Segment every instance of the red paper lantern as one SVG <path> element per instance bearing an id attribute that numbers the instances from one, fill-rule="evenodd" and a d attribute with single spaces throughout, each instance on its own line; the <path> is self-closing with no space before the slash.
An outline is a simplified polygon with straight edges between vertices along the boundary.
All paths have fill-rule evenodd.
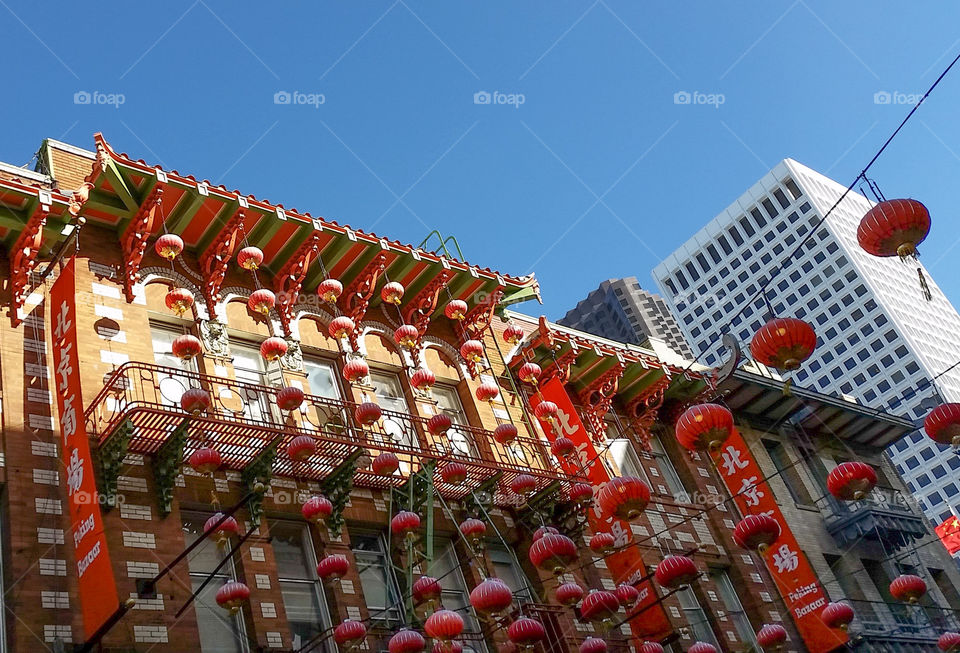
<path id="1" fill-rule="evenodd" d="M 461 642 L 456 640 L 452 640 L 447 642 L 437 641 L 433 644 L 432 653 L 463 653 L 463 646 Z"/>
<path id="2" fill-rule="evenodd" d="M 938 640 L 938 648 L 946 653 L 956 653 L 960 652 L 960 633 L 954 632 L 946 632 L 941 635 Z"/>
<path id="3" fill-rule="evenodd" d="M 304 400 L 305 396 L 304 391 L 300 388 L 293 386 L 286 386 L 279 390 L 276 397 L 277 404 L 280 409 L 286 411 L 293 411 L 300 407 Z"/>
<path id="4" fill-rule="evenodd" d="M 748 515 L 737 524 L 733 532 L 733 539 L 741 548 L 763 552 L 778 539 L 781 533 L 781 528 L 779 522 L 771 516 L 765 513 Z"/>
<path id="5" fill-rule="evenodd" d="M 580 506 L 588 504 L 593 500 L 593 490 L 591 486 L 585 483 L 574 483 L 569 490 L 571 503 L 572 502 Z"/>
<path id="6" fill-rule="evenodd" d="M 381 299 L 385 302 L 390 304 L 399 305 L 402 301 L 405 289 L 400 283 L 394 282 L 387 282 L 381 290 Z"/>
<path id="7" fill-rule="evenodd" d="M 427 422 L 427 430 L 433 435 L 438 436 L 447 432 L 452 426 L 452 421 L 450 417 L 444 413 L 438 413 L 430 418 Z"/>
<path id="8" fill-rule="evenodd" d="M 478 363 L 483 360 L 484 352 L 483 344 L 479 341 L 474 339 L 468 339 L 460 346 L 460 353 L 463 358 L 469 362 Z"/>
<path id="9" fill-rule="evenodd" d="M 930 215 L 927 209 L 921 202 L 911 199 L 883 200 L 869 210 L 862 218 L 857 231 L 857 239 L 862 249 L 874 256 L 883 257 L 897 256 L 905 258 L 915 255 L 917 246 L 928 236 L 931 225 Z"/>
<path id="10" fill-rule="evenodd" d="M 184 313 L 192 308 L 194 304 L 194 296 L 192 292 L 184 288 L 173 288 L 165 294 L 165 304 L 167 308 L 173 311 L 179 316 L 183 316 Z"/>
<path id="11" fill-rule="evenodd" d="M 538 403 L 534 409 L 534 416 L 541 420 L 552 424 L 554 419 L 557 417 L 559 410 L 558 406 L 553 402 L 544 400 Z"/>
<path id="12" fill-rule="evenodd" d="M 825 625 L 831 628 L 838 628 L 845 631 L 854 618 L 855 614 L 852 608 L 847 603 L 831 602 L 825 607 L 821 613 L 821 618 Z"/>
<path id="13" fill-rule="evenodd" d="M 757 641 L 761 647 L 776 650 L 786 643 L 788 634 L 785 628 L 778 624 L 766 624 L 757 633 Z"/>
<path id="14" fill-rule="evenodd" d="M 345 620 L 334 629 L 334 639 L 338 645 L 351 649 L 357 646 L 366 636 L 367 631 L 366 627 L 362 622 L 353 620 Z"/>
<path id="15" fill-rule="evenodd" d="M 155 250 L 158 255 L 168 260 L 173 260 L 183 252 L 184 248 L 184 241 L 178 235 L 172 234 L 163 234 L 155 241 Z"/>
<path id="16" fill-rule="evenodd" d="M 344 316 L 339 316 L 330 321 L 328 328 L 328 332 L 331 337 L 338 340 L 348 337 L 354 333 L 355 329 L 355 323 L 351 318 Z"/>
<path id="17" fill-rule="evenodd" d="M 579 653 L 606 653 L 608 649 L 606 641 L 599 638 L 590 637 L 584 640 L 579 647 Z"/>
<path id="18" fill-rule="evenodd" d="M 341 282 L 333 278 L 329 278 L 322 281 L 317 288 L 317 295 L 325 302 L 333 304 L 337 302 L 343 291 L 343 286 Z"/>
<path id="19" fill-rule="evenodd" d="M 499 396 L 499 388 L 495 383 L 489 382 L 482 382 L 477 388 L 475 392 L 476 396 L 479 401 L 492 403 Z"/>
<path id="20" fill-rule="evenodd" d="M 200 388 L 190 388 L 181 395 L 180 402 L 181 408 L 185 411 L 193 415 L 198 415 L 208 410 L 211 404 L 211 399 L 208 392 Z"/>
<path id="21" fill-rule="evenodd" d="M 470 593 L 470 602 L 474 609 L 483 615 L 497 615 L 512 606 L 513 597 L 512 592 L 504 582 L 497 578 L 488 578 L 477 585 Z"/>
<path id="22" fill-rule="evenodd" d="M 201 474 L 210 474 L 216 471 L 222 465 L 222 459 L 220 454 L 216 449 L 209 447 L 200 447 L 193 452 L 189 458 L 189 464 L 192 469 Z"/>
<path id="23" fill-rule="evenodd" d="M 495 441 L 503 445 L 507 445 L 513 442 L 518 436 L 518 429 L 511 423 L 504 423 L 497 426 L 493 434 Z"/>
<path id="24" fill-rule="evenodd" d="M 504 328 L 503 337 L 506 342 L 511 345 L 516 345 L 523 339 L 525 334 L 522 328 L 515 324 L 511 323 Z"/>
<path id="25" fill-rule="evenodd" d="M 269 337 L 261 343 L 260 350 L 261 356 L 268 362 L 272 362 L 277 360 L 286 354 L 288 349 L 288 345 L 284 339 L 279 337 Z"/>
<path id="26" fill-rule="evenodd" d="M 345 363 L 343 367 L 343 377 L 350 383 L 360 381 L 369 375 L 369 365 L 362 359 L 358 358 L 354 358 Z"/>
<path id="27" fill-rule="evenodd" d="M 436 383 L 436 377 L 432 371 L 427 368 L 418 368 L 412 375 L 410 381 L 412 387 L 416 390 L 423 392 L 428 392 Z"/>
<path id="28" fill-rule="evenodd" d="M 412 597 L 417 605 L 425 603 L 434 603 L 439 600 L 442 594 L 442 587 L 436 578 L 428 576 L 422 576 L 412 584 Z"/>
<path id="29" fill-rule="evenodd" d="M 446 641 L 452 640 L 461 634 L 464 628 L 464 622 L 462 617 L 456 612 L 449 610 L 438 610 L 429 616 L 424 624 L 424 629 L 427 635 L 435 640 Z"/>
<path id="30" fill-rule="evenodd" d="M 239 534 L 239 526 L 236 520 L 231 516 L 226 517 L 218 526 L 217 523 L 225 516 L 220 512 L 216 512 L 204 523 L 204 536 L 213 539 L 217 544 L 221 546 L 228 541 L 230 537 Z"/>
<path id="31" fill-rule="evenodd" d="M 564 573 L 570 565 L 578 560 L 578 553 L 576 545 L 570 538 L 558 533 L 547 533 L 532 543 L 529 552 L 529 558 L 532 564 L 539 569 L 549 571 L 556 575 Z"/>
<path id="32" fill-rule="evenodd" d="M 688 653 L 718 653 L 717 649 L 712 645 L 708 643 L 702 642 L 696 642 L 688 649 Z"/>
<path id="33" fill-rule="evenodd" d="M 662 645 L 656 642 L 644 642 L 638 650 L 638 653 L 665 653 Z"/>
<path id="34" fill-rule="evenodd" d="M 336 554 L 332 554 L 326 556 L 320 560 L 316 568 L 318 576 L 321 580 L 326 580 L 330 579 L 337 580 L 341 578 L 348 573 L 350 566 L 349 560 L 344 555 Z"/>
<path id="35" fill-rule="evenodd" d="M 925 417 L 924 428 L 930 438 L 941 444 L 951 445 L 956 448 L 960 447 L 960 403 L 947 403 L 936 407 Z"/>
<path id="36" fill-rule="evenodd" d="M 625 583 L 617 586 L 614 593 L 620 603 L 620 605 L 628 609 L 632 607 L 639 600 L 640 594 L 639 590 L 635 586 Z"/>
<path id="37" fill-rule="evenodd" d="M 419 340 L 420 336 L 419 332 L 415 326 L 404 324 L 394 330 L 394 339 L 397 344 L 403 347 L 410 349 L 415 348 Z"/>
<path id="38" fill-rule="evenodd" d="M 526 648 L 533 646 L 544 639 L 546 635 L 544 627 L 540 621 L 527 617 L 519 617 L 507 628 L 507 633 L 509 640 L 518 646 Z"/>
<path id="39" fill-rule="evenodd" d="M 605 532 L 601 532 L 593 535 L 589 542 L 589 547 L 595 552 L 602 554 L 610 552 L 615 547 L 615 539 L 612 534 Z"/>
<path id="40" fill-rule="evenodd" d="M 332 514 L 333 508 L 332 504 L 328 498 L 318 495 L 310 498 L 303 505 L 301 509 L 301 513 L 306 520 L 313 523 L 325 522 L 328 517 Z"/>
<path id="41" fill-rule="evenodd" d="M 464 464 L 455 461 L 451 461 L 444 464 L 440 471 L 441 478 L 445 483 L 453 485 L 459 485 L 466 481 L 468 474 L 468 470 Z"/>
<path id="42" fill-rule="evenodd" d="M 716 404 L 705 403 L 692 406 L 685 411 L 676 422 L 675 430 L 678 442 L 684 447 L 691 450 L 717 449 L 729 438 L 734 428 L 734 422 L 732 414 L 726 407 Z"/>
<path id="43" fill-rule="evenodd" d="M 388 644 L 388 649 L 389 653 L 419 653 L 425 647 L 425 641 L 422 635 L 416 631 L 407 629 L 402 629 L 391 637 Z"/>
<path id="44" fill-rule="evenodd" d="M 286 450 L 287 454 L 290 459 L 299 462 L 307 461 L 316 451 L 317 443 L 310 435 L 302 435 L 294 438 L 287 444 Z"/>
<path id="45" fill-rule="evenodd" d="M 545 525 L 537 528 L 534 532 L 531 539 L 531 542 L 535 542 L 544 536 L 548 534 L 559 534 L 559 530 L 553 526 Z"/>
<path id="46" fill-rule="evenodd" d="M 466 302 L 458 299 L 453 299 L 447 303 L 444 309 L 444 314 L 450 319 L 459 321 L 465 318 L 468 310 L 468 306 Z"/>
<path id="47" fill-rule="evenodd" d="M 358 405 L 355 411 L 355 418 L 357 422 L 364 426 L 369 426 L 378 421 L 382 415 L 382 411 L 378 404 L 368 401 Z"/>
<path id="48" fill-rule="evenodd" d="M 481 520 L 473 518 L 469 518 L 460 523 L 459 528 L 460 532 L 475 546 L 480 543 L 486 532 L 486 524 Z"/>
<path id="49" fill-rule="evenodd" d="M 202 345 L 199 339 L 192 335 L 188 334 L 184 334 L 175 338 L 172 343 L 171 349 L 174 356 L 182 360 L 189 360 L 201 354 L 202 350 Z"/>
<path id="50" fill-rule="evenodd" d="M 669 589 L 690 585 L 699 577 L 699 572 L 693 560 L 686 556 L 678 555 L 668 555 L 658 565 L 655 572 L 655 578 L 660 585 Z"/>
<path id="51" fill-rule="evenodd" d="M 252 246 L 241 248 L 237 255 L 237 262 L 240 267 L 249 271 L 257 270 L 263 262 L 264 256 L 263 252 L 259 248 Z"/>
<path id="52" fill-rule="evenodd" d="M 408 511 L 400 511 L 395 515 L 391 521 L 391 530 L 394 536 L 412 539 L 416 536 L 416 530 L 419 529 L 421 522 L 420 518 L 416 513 Z"/>
<path id="53" fill-rule="evenodd" d="M 600 622 L 609 620 L 617 613 L 620 607 L 620 603 L 616 595 L 612 592 L 604 590 L 591 590 L 583 600 L 581 604 L 580 609 L 582 619 L 592 622 Z"/>
<path id="54" fill-rule="evenodd" d="M 827 481 L 827 489 L 835 498 L 845 501 L 860 500 L 870 492 L 877 483 L 877 476 L 875 471 L 870 465 L 857 461 L 841 463 L 828 474 Z"/>
<path id="55" fill-rule="evenodd" d="M 267 315 L 274 307 L 276 303 L 276 297 L 274 293 L 267 289 L 258 289 L 249 296 L 247 305 L 250 311 L 263 315 Z"/>
<path id="56" fill-rule="evenodd" d="M 391 476 L 399 469 L 400 465 L 399 458 L 393 452 L 383 452 L 376 457 L 372 462 L 372 471 L 379 476 Z"/>
<path id="57" fill-rule="evenodd" d="M 555 597 L 558 603 L 565 606 L 573 606 L 580 602 L 584 596 L 584 590 L 580 585 L 574 582 L 569 582 L 560 585 L 555 592 Z"/>
<path id="58" fill-rule="evenodd" d="M 892 581 L 889 587 L 890 594 L 897 600 L 907 602 L 913 604 L 918 602 L 927 592 L 927 586 L 924 580 L 918 576 L 909 574 L 905 574 L 898 577 Z"/>
<path id="59" fill-rule="evenodd" d="M 603 515 L 611 515 L 628 521 L 635 519 L 641 514 L 648 504 L 650 499 L 650 491 L 646 484 L 638 478 L 626 476 L 613 478 L 602 486 L 598 492 L 597 499 L 600 508 Z"/>
<path id="60" fill-rule="evenodd" d="M 794 318 L 776 318 L 769 321 L 756 332 L 751 341 L 750 348 L 754 359 L 768 367 L 784 371 L 794 370 L 813 353 L 817 343 L 816 333 L 810 324 L 802 320 Z"/>
<path id="61" fill-rule="evenodd" d="M 527 362 L 522 365 L 518 371 L 518 376 L 522 382 L 528 383 L 532 385 L 538 385 L 542 370 L 538 364 L 531 362 Z"/>
<path id="62" fill-rule="evenodd" d="M 559 458 L 567 458 L 576 454 L 576 446 L 573 441 L 565 437 L 557 437 L 551 445 L 551 450 L 553 454 Z"/>
<path id="63" fill-rule="evenodd" d="M 235 581 L 230 581 L 225 584 L 216 592 L 215 599 L 218 605 L 227 610 L 232 615 L 237 613 L 249 600 L 251 593 L 249 587 L 242 583 Z"/>
<path id="64" fill-rule="evenodd" d="M 520 474 L 510 481 L 510 487 L 513 492 L 519 495 L 524 496 L 534 493 L 537 487 L 537 483 L 536 478 L 528 474 Z"/>

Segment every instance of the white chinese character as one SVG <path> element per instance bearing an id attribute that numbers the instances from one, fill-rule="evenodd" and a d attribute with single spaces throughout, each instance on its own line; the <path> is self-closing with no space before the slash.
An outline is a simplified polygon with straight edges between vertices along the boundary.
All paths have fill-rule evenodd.
<path id="1" fill-rule="evenodd" d="M 749 506 L 756 506 L 760 504 L 760 499 L 764 496 L 764 492 L 757 487 L 756 484 L 758 480 L 757 476 L 752 476 L 742 480 L 742 484 L 738 494 L 742 494 L 745 496 L 746 504 Z"/>
<path id="2" fill-rule="evenodd" d="M 742 469 L 748 466 L 748 462 L 741 459 L 742 452 L 732 445 L 728 445 L 721 453 L 722 465 L 727 476 L 735 474 L 738 469 Z"/>
<path id="3" fill-rule="evenodd" d="M 63 404 L 63 411 L 61 417 L 61 424 L 65 447 L 69 438 L 75 435 L 77 427 L 77 420 L 76 411 L 73 405 L 75 398 L 73 394 L 64 397 Z"/>
<path id="4" fill-rule="evenodd" d="M 557 419 L 563 432 L 567 435 L 571 435 L 577 432 L 579 427 L 571 423 L 571 416 L 561 409 L 558 409 L 557 415 Z"/>
<path id="5" fill-rule="evenodd" d="M 624 547 L 629 543 L 631 536 L 630 531 L 624 528 L 622 522 L 618 520 L 614 520 L 611 525 L 610 530 L 615 539 L 615 547 Z"/>
<path id="6" fill-rule="evenodd" d="M 67 469 L 68 494 L 71 496 L 80 489 L 83 481 L 83 467 L 79 457 L 78 450 L 74 448 L 71 453 L 70 462 Z"/>
<path id="7" fill-rule="evenodd" d="M 790 572 L 795 571 L 798 567 L 799 561 L 798 553 L 791 550 L 787 544 L 782 544 L 774 554 L 773 558 L 775 567 L 779 573 Z"/>
<path id="8" fill-rule="evenodd" d="M 65 299 L 63 300 L 56 315 L 54 332 L 56 339 L 62 339 L 69 332 L 72 327 L 72 322 L 68 320 L 69 307 Z"/>
<path id="9" fill-rule="evenodd" d="M 69 378 L 73 373 L 73 368 L 70 361 L 70 357 L 72 350 L 72 344 L 67 343 L 61 346 L 61 357 L 56 372 L 60 375 L 59 388 L 62 392 L 66 392 L 68 388 L 68 382 Z"/>

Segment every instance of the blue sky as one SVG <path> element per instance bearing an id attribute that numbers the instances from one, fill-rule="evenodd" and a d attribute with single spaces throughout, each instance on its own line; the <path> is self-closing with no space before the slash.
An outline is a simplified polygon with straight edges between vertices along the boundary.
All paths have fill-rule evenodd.
<path id="1" fill-rule="evenodd" d="M 467 261 L 518 275 L 535 270 L 543 287 L 545 307 L 526 304 L 521 310 L 557 318 L 604 278 L 633 275 L 652 289 L 651 268 L 787 155 L 848 184 L 910 108 L 902 103 L 876 104 L 875 93 L 921 94 L 960 49 L 960 6 L 954 3 L 814 0 L 747 2 L 564 2 L 371 0 L 364 2 L 226 2 L 211 0 L 153 3 L 62 3 L 54 14 L 47 3 L 0 1 L 0 32 L 8 57 L 0 160 L 24 165 L 45 136 L 92 148 L 92 133 L 102 131 L 115 148 L 140 158 L 350 225 L 416 244 L 433 228 L 458 238 Z M 956 120 L 960 83 L 957 67 L 871 171 L 888 197 L 915 196 L 930 207 L 935 226 L 921 253 L 932 274 L 956 304 L 960 299 L 957 259 L 960 228 L 954 201 L 960 170 L 960 130 Z M 675 104 L 675 93 L 700 93 L 701 104 Z M 475 93 L 491 93 L 491 104 L 476 104 Z M 75 104 L 75 94 L 87 92 L 95 102 Z"/>

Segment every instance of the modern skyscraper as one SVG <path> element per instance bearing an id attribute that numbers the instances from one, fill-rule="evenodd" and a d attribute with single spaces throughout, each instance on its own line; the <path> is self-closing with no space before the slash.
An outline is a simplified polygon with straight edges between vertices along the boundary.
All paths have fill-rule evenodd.
<path id="1" fill-rule="evenodd" d="M 660 295 L 643 290 L 634 276 L 603 281 L 597 289 L 592 291 L 562 318 L 558 322 L 562 325 L 583 330 L 609 339 L 641 345 L 649 337 L 661 339 L 673 350 L 685 357 L 693 358 L 692 350 L 685 340 L 668 306 Z"/>
<path id="2" fill-rule="evenodd" d="M 926 415 L 931 396 L 960 402 L 960 367 L 946 372 L 960 357 L 960 316 L 922 265 L 914 261 L 872 257 L 860 248 L 855 235 L 860 219 L 874 203 L 859 193 L 850 193 L 821 226 L 817 224 L 846 188 L 789 158 L 783 161 L 652 271 L 688 340 L 707 364 L 716 365 L 724 358 L 720 336 L 727 332 L 737 338 L 745 350 L 753 333 L 773 314 L 803 318 L 816 328 L 819 347 L 794 377 L 797 385 L 856 399 L 863 404 L 918 419 Z M 960 467 L 960 458 L 947 447 L 937 445 L 918 430 L 889 448 L 888 453 L 931 520 L 938 524 L 960 510 L 960 490 L 954 480 Z M 772 275 L 772 271 L 816 227 L 816 233 L 766 288 L 767 301 L 756 297 L 736 320 L 732 318 Z M 928 302 L 921 291 L 918 268 L 933 295 Z"/>

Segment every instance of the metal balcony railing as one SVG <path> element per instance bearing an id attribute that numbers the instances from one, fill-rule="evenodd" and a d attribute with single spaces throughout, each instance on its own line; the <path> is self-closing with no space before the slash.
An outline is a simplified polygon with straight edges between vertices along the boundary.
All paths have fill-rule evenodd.
<path id="1" fill-rule="evenodd" d="M 960 626 L 960 616 L 956 610 L 934 606 L 914 605 L 858 600 L 848 601 L 855 611 L 856 620 L 852 630 L 856 630 L 866 638 L 934 643 L 943 632 L 957 630 Z"/>
<path id="2" fill-rule="evenodd" d="M 439 467 L 443 461 L 456 460 L 467 466 L 469 476 L 466 484 L 455 486 L 444 484 L 437 472 L 434 477 L 436 488 L 445 496 L 459 499 L 493 478 L 498 478 L 495 500 L 499 505 L 510 505 L 520 499 L 507 489 L 510 481 L 522 472 L 538 478 L 538 490 L 559 481 L 565 493 L 571 483 L 585 479 L 566 475 L 552 459 L 543 441 L 523 436 L 509 446 L 498 444 L 487 430 L 457 423 L 443 436 L 433 436 L 426 427 L 427 418 L 389 410 L 373 425 L 363 426 L 353 418 L 358 403 L 309 395 L 298 410 L 289 413 L 280 411 L 275 402 L 279 388 L 243 382 L 149 363 L 131 362 L 118 367 L 105 381 L 104 387 L 84 412 L 88 433 L 102 445 L 122 427 L 129 438 L 128 451 L 153 455 L 177 429 L 187 428 L 186 460 L 195 448 L 206 444 L 219 450 L 226 469 L 242 470 L 268 447 L 278 446 L 273 474 L 300 479 L 322 480 L 359 447 L 372 457 L 387 450 L 396 453 L 402 464 L 399 473 L 389 477 L 378 476 L 365 469 L 358 470 L 355 483 L 367 487 L 399 486 L 430 462 Z M 201 415 L 191 416 L 180 408 L 180 397 L 188 388 L 206 389 L 211 399 L 211 407 Z M 310 435 L 317 441 L 317 452 L 306 461 L 297 463 L 285 454 L 287 442 L 300 435 Z"/>
<path id="3" fill-rule="evenodd" d="M 822 496 L 817 502 L 828 531 L 842 543 L 853 542 L 862 538 L 882 540 L 898 548 L 927 535 L 921 512 L 912 496 L 895 488 L 876 486 L 863 500 L 846 502 L 840 501 L 829 495 Z"/>

